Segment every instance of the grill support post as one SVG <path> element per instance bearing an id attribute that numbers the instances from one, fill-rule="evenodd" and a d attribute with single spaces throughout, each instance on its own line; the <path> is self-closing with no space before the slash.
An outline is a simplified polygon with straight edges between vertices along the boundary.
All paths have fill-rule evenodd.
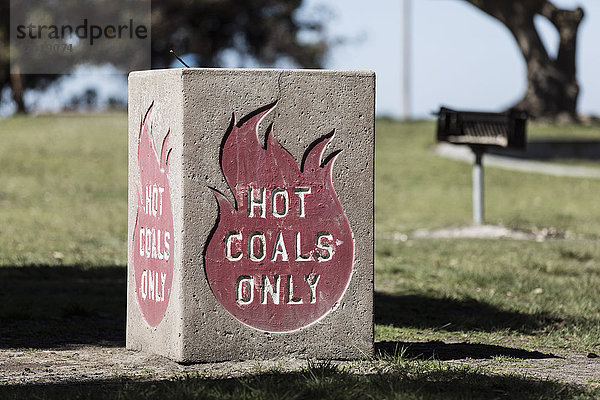
<path id="1" fill-rule="evenodd" d="M 436 137 L 438 141 L 451 143 L 459 145 L 469 145 L 475 156 L 472 174 L 473 220 L 474 225 L 482 225 L 484 221 L 484 180 L 482 159 L 487 147 L 515 149 L 524 149 L 526 145 L 526 129 L 527 113 L 515 109 L 502 113 L 463 111 L 453 110 L 442 106 L 438 114 Z"/>
<path id="2" fill-rule="evenodd" d="M 484 146 L 471 146 L 472 150 L 475 156 L 475 161 L 473 166 L 472 179 L 472 187 L 473 191 L 472 195 L 473 199 L 473 223 L 476 225 L 483 225 L 484 207 L 484 192 L 483 194 L 484 184 L 483 165 L 482 161 L 484 152 Z"/>

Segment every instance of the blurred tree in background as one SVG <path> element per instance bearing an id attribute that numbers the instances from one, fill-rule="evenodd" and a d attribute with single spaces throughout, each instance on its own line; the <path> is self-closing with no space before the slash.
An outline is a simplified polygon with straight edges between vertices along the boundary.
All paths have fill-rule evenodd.
<path id="1" fill-rule="evenodd" d="M 19 73 L 18 69 L 11 72 L 9 43 L 10 39 L 10 0 L 0 0 L 0 104 L 3 102 L 2 95 L 4 90 L 9 89 L 11 93 L 12 100 L 16 103 L 17 108 L 17 112 L 26 112 L 24 97 L 25 90 L 29 88 L 44 88 L 60 76 L 53 75 L 32 75 L 26 76 Z"/>
<path id="2" fill-rule="evenodd" d="M 230 49 L 242 59 L 251 61 L 258 65 L 270 66 L 283 61 L 285 65 L 310 68 L 320 68 L 329 45 L 324 36 L 325 14 L 308 14 L 306 21 L 298 16 L 298 10 L 302 4 L 302 0 L 157 0 L 152 2 L 152 68 L 166 68 L 173 62 L 173 56 L 168 52 L 172 48 L 178 55 L 194 55 L 197 62 L 195 66 L 214 67 L 222 65 L 224 52 Z M 8 88 L 19 112 L 27 112 L 24 97 L 25 90 L 43 88 L 61 75 L 23 75 L 17 70 L 11 71 L 9 56 L 10 16 L 10 0 L 0 0 L 0 93 Z"/>
<path id="3" fill-rule="evenodd" d="M 172 62 L 171 47 L 177 54 L 193 54 L 197 56 L 198 62 L 202 67 L 213 67 L 221 65 L 223 50 L 234 49 L 240 56 L 253 58 L 262 65 L 272 65 L 282 59 L 300 67 L 315 68 L 321 67 L 328 46 L 323 31 L 325 22 L 316 15 L 312 15 L 310 20 L 300 20 L 297 16 L 297 10 L 302 6 L 302 0 L 169 0 L 152 2 L 152 68 L 160 68 L 168 66 Z M 309 42 L 301 40 L 302 33 L 316 39 Z"/>
<path id="4" fill-rule="evenodd" d="M 501 22 L 511 31 L 525 60 L 527 69 L 527 88 L 524 97 L 514 107 L 527 111 L 533 118 L 550 120 L 577 121 L 577 104 L 579 89 L 576 74 L 576 52 L 578 29 L 584 14 L 583 9 L 567 10 L 558 8 L 549 0 L 465 0 Z M 560 41 L 557 56 L 550 56 L 542 41 L 534 24 L 534 18 L 538 14 L 548 19 L 558 31 Z"/>
<path id="5" fill-rule="evenodd" d="M 303 19 L 298 15 L 303 0 L 154 0 L 152 4 L 152 37 L 151 52 L 153 68 L 166 68 L 174 61 L 168 50 L 173 49 L 178 55 L 195 55 L 194 66 L 215 67 L 223 65 L 224 55 L 231 51 L 250 65 L 272 66 L 280 61 L 289 66 L 313 68 L 320 67 L 330 44 L 323 33 L 328 13 L 304 13 Z M 465 0 L 506 25 L 521 50 L 527 66 L 527 88 L 524 97 L 514 106 L 528 112 L 533 118 L 572 121 L 577 120 L 577 104 L 579 89 L 576 74 L 576 52 L 578 29 L 583 16 L 583 9 L 567 10 L 557 8 L 550 0 Z M 8 44 L 9 40 L 9 0 L 0 0 L 0 92 L 9 90 L 19 112 L 26 112 L 24 94 L 26 90 L 44 88 L 59 75 L 21 75 L 18 70 L 10 71 Z M 545 47 L 534 24 L 534 18 L 539 15 L 547 18 L 557 30 L 560 38 L 557 56 L 551 56 Z"/>

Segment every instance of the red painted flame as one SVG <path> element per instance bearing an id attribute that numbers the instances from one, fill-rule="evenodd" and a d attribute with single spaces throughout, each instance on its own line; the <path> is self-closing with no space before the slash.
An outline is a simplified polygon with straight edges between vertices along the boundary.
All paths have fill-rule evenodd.
<path id="1" fill-rule="evenodd" d="M 291 332 L 312 324 L 334 309 L 347 288 L 352 274 L 354 243 L 350 227 L 332 183 L 332 169 L 338 152 L 321 161 L 327 144 L 333 139 L 333 132 L 315 141 L 305 153 L 301 168 L 291 154 L 286 151 L 273 135 L 272 126 L 268 128 L 264 148 L 259 138 L 258 126 L 275 105 L 254 112 L 237 123 L 234 117 L 221 149 L 221 168 L 235 199 L 235 205 L 231 204 L 225 196 L 213 190 L 219 206 L 219 219 L 206 247 L 205 260 L 206 274 L 213 293 L 226 310 L 243 323 L 260 330 L 271 332 Z"/>
<path id="2" fill-rule="evenodd" d="M 138 207 L 135 226 L 133 234 L 133 256 L 136 299 L 144 318 L 150 326 L 155 327 L 160 323 L 164 316 L 169 302 L 173 277 L 173 268 L 174 264 L 173 255 L 174 246 L 173 229 L 173 218 L 168 175 L 168 158 L 170 154 L 167 150 L 168 132 L 163 141 L 160 157 L 156 151 L 152 129 L 149 121 L 153 106 L 151 105 L 141 122 L 138 146 L 138 159 L 140 182 L 138 190 Z"/>

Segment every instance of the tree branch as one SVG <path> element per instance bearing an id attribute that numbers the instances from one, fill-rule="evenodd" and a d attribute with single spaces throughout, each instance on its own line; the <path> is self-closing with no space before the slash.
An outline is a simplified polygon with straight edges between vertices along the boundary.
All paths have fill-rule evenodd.
<path id="1" fill-rule="evenodd" d="M 505 25 L 514 37 L 528 65 L 530 62 L 539 63 L 545 63 L 551 60 L 540 38 L 533 21 L 535 15 L 541 11 L 547 1 L 543 0 L 515 1 L 493 0 L 464 0 L 478 8 L 487 14 L 497 19 Z"/>
<path id="2" fill-rule="evenodd" d="M 560 9 L 547 0 L 541 10 L 540 14 L 547 18 L 555 27 L 559 34 L 559 48 L 556 61 L 558 67 L 568 73 L 574 75 L 576 68 L 576 59 L 575 61 L 578 27 L 584 16 L 584 11 L 580 8 L 573 10 Z"/>

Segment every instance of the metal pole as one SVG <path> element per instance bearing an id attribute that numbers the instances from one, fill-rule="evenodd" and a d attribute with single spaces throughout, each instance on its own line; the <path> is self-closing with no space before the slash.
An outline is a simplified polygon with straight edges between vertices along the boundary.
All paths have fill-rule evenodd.
<path id="1" fill-rule="evenodd" d="M 484 152 L 483 148 L 477 147 L 473 147 L 472 149 L 475 155 L 475 162 L 473 166 L 472 180 L 473 190 L 473 221 L 475 225 L 483 225 L 484 205 L 484 199 L 483 190 L 484 186 L 483 167 L 482 160 Z"/>
<path id="2" fill-rule="evenodd" d="M 403 58 L 402 62 L 403 66 L 403 120 L 410 120 L 411 106 L 411 72 L 410 68 L 411 56 L 411 0 L 403 0 Z"/>

